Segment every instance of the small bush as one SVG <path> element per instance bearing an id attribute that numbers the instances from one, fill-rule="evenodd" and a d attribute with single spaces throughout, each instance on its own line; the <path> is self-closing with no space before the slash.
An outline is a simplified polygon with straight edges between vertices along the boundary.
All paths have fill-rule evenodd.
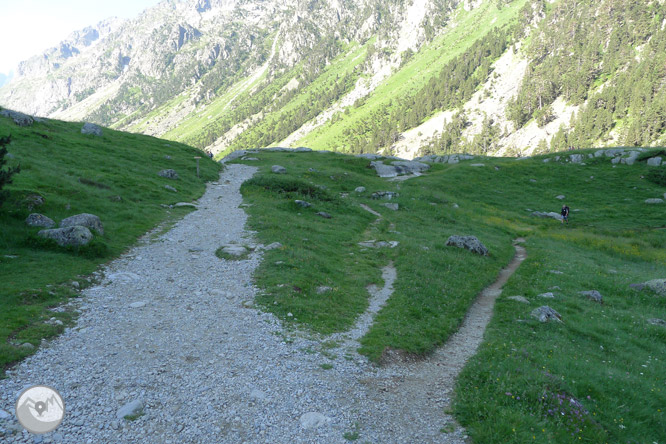
<path id="1" fill-rule="evenodd" d="M 325 190 L 316 186 L 297 179 L 280 177 L 275 177 L 259 176 L 246 181 L 241 188 L 244 191 L 252 187 L 259 188 L 281 195 L 285 197 L 292 198 L 296 195 L 322 201 L 329 201 L 333 200 L 332 196 Z"/>
<path id="2" fill-rule="evenodd" d="M 7 160 L 5 158 L 8 152 L 6 147 L 11 141 L 11 136 L 0 138 L 0 207 L 8 195 L 7 190 L 3 191 L 4 186 L 12 183 L 12 176 L 20 172 L 20 166 L 14 167 L 7 170 L 2 170 L 2 167 L 6 164 Z"/>
<path id="3" fill-rule="evenodd" d="M 649 181 L 661 186 L 666 187 L 666 168 L 663 167 L 659 168 L 652 168 L 647 172 L 646 177 Z"/>

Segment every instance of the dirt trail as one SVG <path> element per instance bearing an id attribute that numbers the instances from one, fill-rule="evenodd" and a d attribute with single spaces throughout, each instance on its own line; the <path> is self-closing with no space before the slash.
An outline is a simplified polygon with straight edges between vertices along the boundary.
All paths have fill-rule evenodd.
<path id="1" fill-rule="evenodd" d="M 470 358 L 474 355 L 483 339 L 485 329 L 492 316 L 495 301 L 502 291 L 503 286 L 527 257 L 525 249 L 520 245 L 525 239 L 517 239 L 514 243 L 516 253 L 510 264 L 501 271 L 497 280 L 491 285 L 483 290 L 467 314 L 460 328 L 449 340 L 446 344 L 431 355 L 428 359 L 410 363 L 398 362 L 386 365 L 377 375 L 364 381 L 368 390 L 368 395 L 378 406 L 381 416 L 377 414 L 373 420 L 382 422 L 387 435 L 399 442 L 399 435 L 409 438 L 409 442 L 432 443 L 465 443 L 464 430 L 459 427 L 451 416 L 444 413 L 444 409 L 449 407 L 457 376 Z M 442 433 L 443 430 L 456 430 L 452 433 Z"/>

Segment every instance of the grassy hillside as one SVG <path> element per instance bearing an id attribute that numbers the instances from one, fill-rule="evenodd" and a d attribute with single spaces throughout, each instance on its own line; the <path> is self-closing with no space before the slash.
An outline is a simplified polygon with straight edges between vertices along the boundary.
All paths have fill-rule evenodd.
<path id="1" fill-rule="evenodd" d="M 644 204 L 645 199 L 663 196 L 666 188 L 644 179 L 654 168 L 641 163 L 613 167 L 608 158 L 589 159 L 586 165 L 543 163 L 540 158 L 524 160 L 485 158 L 453 165 L 434 165 L 427 175 L 403 182 L 390 182 L 376 177 L 367 160 L 330 153 L 258 153 L 252 164 L 260 166 L 260 173 L 242 187 L 253 227 L 262 242 L 282 242 L 283 248 L 267 252 L 256 276 L 262 292 L 258 302 L 284 320 L 325 335 L 350 328 L 367 306 L 367 284 L 381 284 L 380 268 L 392 260 L 398 272 L 393 294 L 362 341 L 360 351 L 378 362 L 389 348 L 417 356 L 426 355 L 456 331 L 466 311 L 480 290 L 494 281 L 513 254 L 512 239 L 526 237 L 528 258 L 508 283 L 498 303 L 481 350 L 459 379 L 454 411 L 476 442 L 658 442 L 666 433 L 663 406 L 666 399 L 661 361 L 666 354 L 666 328 L 648 323 L 648 319 L 666 319 L 665 298 L 630 290 L 628 284 L 666 277 L 666 239 L 662 206 Z M 444 245 L 450 234 L 475 235 L 491 250 L 487 258 Z M 549 305 L 563 315 L 562 324 L 542 324 L 530 317 L 530 311 L 542 305 Z M 570 225 L 531 216 L 531 211 L 558 211 L 564 201 L 572 208 Z M 388 201 L 371 199 L 374 191 L 397 191 L 398 212 L 383 206 Z M 372 249 L 359 247 L 358 242 L 372 239 L 399 242 L 397 248 Z M 577 293 L 592 289 L 602 292 L 604 303 L 600 306 Z M 276 163 L 287 168 L 287 175 L 272 174 L 269 168 Z M 382 221 L 359 207 L 363 203 L 382 214 Z M 527 305 L 506 298 L 518 294 L 531 301 Z M 300 208 L 293 200 L 303 199 L 313 204 L 311 208 Z M 554 291 L 555 299 L 538 298 L 538 294 Z M 318 286 L 332 287 L 331 291 L 318 295 Z M 327 212 L 333 217 L 326 220 L 315 213 Z M 361 185 L 367 189 L 360 194 L 353 190 Z M 486 166 L 469 165 L 481 161 Z"/>
<path id="2" fill-rule="evenodd" d="M 200 151 L 178 143 L 105 129 L 102 137 L 81 134 L 81 124 L 49 120 L 21 129 L 9 118 L 0 117 L 0 137 L 11 135 L 12 141 L 7 148 L 13 158 L 8 161 L 10 166 L 20 164 L 21 171 L 8 188 L 10 197 L 0 208 L 0 347 L 0 369 L 32 352 L 27 343 L 38 346 L 42 338 L 61 332 L 73 313 L 48 311 L 76 294 L 71 284 L 75 280 L 82 288 L 90 284 L 86 276 L 96 270 L 98 266 L 125 251 L 138 237 L 158 224 L 184 215 L 188 210 L 161 206 L 194 199 L 203 193 L 206 181 L 217 179 L 219 166 L 206 158 L 201 159 L 201 177 L 197 178 L 194 156 L 201 155 Z M 56 222 L 78 213 L 91 213 L 100 217 L 104 226 L 104 235 L 97 235 L 88 246 L 77 249 L 65 249 L 37 237 L 38 228 L 27 227 L 24 220 L 32 212 L 45 214 Z M 161 169 L 174 169 L 179 175 L 179 180 L 169 180 L 156 175 Z M 29 196 L 40 195 L 44 200 L 43 205 L 30 209 Z M 164 189 L 165 184 L 177 188 L 177 193 Z M 65 324 L 60 326 L 50 320 L 53 316 Z"/>

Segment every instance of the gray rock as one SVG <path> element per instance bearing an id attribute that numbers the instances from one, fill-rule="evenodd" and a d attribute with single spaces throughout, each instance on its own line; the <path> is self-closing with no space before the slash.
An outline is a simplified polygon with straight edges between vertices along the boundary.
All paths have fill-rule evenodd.
<path id="1" fill-rule="evenodd" d="M 61 246 L 81 246 L 86 245 L 93 239 L 93 235 L 87 227 L 81 226 L 74 226 L 70 227 L 42 230 L 37 234 L 41 237 L 52 239 L 56 241 Z"/>
<path id="2" fill-rule="evenodd" d="M 482 163 L 474 163 L 469 165 L 472 167 L 483 167 L 486 165 Z"/>
<path id="3" fill-rule="evenodd" d="M 395 192 L 387 191 L 376 191 L 378 192 L 373 192 L 371 196 L 372 199 L 377 199 L 384 198 L 390 200 L 399 197 L 399 194 Z"/>
<path id="4" fill-rule="evenodd" d="M 137 399 L 126 404 L 117 410 L 116 414 L 116 418 L 120 420 L 126 418 L 127 416 L 131 416 L 138 415 L 142 413 L 144 409 L 144 403 L 142 399 Z"/>
<path id="5" fill-rule="evenodd" d="M 248 249 L 246 247 L 239 245 L 229 244 L 231 245 L 226 245 L 222 247 L 222 251 L 227 254 L 238 257 L 242 256 L 248 253 Z"/>
<path id="6" fill-rule="evenodd" d="M 486 256 L 488 255 L 488 249 L 474 236 L 463 236 L 453 235 L 448 238 L 446 245 L 449 246 L 453 246 L 466 249 L 478 254 Z"/>
<path id="7" fill-rule="evenodd" d="M 294 202 L 299 206 L 303 208 L 307 208 L 312 206 L 312 204 L 308 202 L 301 200 L 295 200 Z"/>
<path id="8" fill-rule="evenodd" d="M 20 347 L 25 349 L 29 349 L 31 350 L 35 348 L 36 347 L 32 344 L 28 342 L 22 343 Z"/>
<path id="9" fill-rule="evenodd" d="M 569 156 L 571 163 L 579 164 L 583 162 L 584 158 L 584 155 L 580 154 L 573 154 Z"/>
<path id="10" fill-rule="evenodd" d="M 664 200 L 660 198 L 649 198 L 651 199 L 646 199 L 644 202 L 647 204 L 660 204 L 664 202 Z"/>
<path id="11" fill-rule="evenodd" d="M 561 221 L 562 217 L 559 213 L 553 212 L 543 212 L 535 211 L 530 214 L 535 217 L 548 218 L 552 218 Z"/>
<path id="12" fill-rule="evenodd" d="M 397 211 L 399 208 L 399 204 L 395 203 L 384 203 L 386 204 L 382 204 L 389 209 L 394 210 L 392 211 Z"/>
<path id="13" fill-rule="evenodd" d="M 544 293 L 537 295 L 537 296 L 541 298 L 547 298 L 554 299 L 555 297 L 554 293 L 550 292 L 546 292 L 548 293 Z"/>
<path id="14" fill-rule="evenodd" d="M 387 165 L 382 161 L 374 161 L 369 164 L 370 166 L 375 169 L 379 177 L 386 178 L 396 177 L 402 175 L 420 173 L 430 168 L 428 164 L 416 161 L 393 161 L 391 165 Z"/>
<path id="15" fill-rule="evenodd" d="M 300 418 L 300 424 L 303 429 L 314 429 L 327 424 L 331 422 L 331 418 L 317 412 L 309 412 L 304 414 Z"/>
<path id="16" fill-rule="evenodd" d="M 364 193 L 366 190 L 366 188 L 362 186 L 355 188 L 355 192 L 358 193 Z"/>
<path id="17" fill-rule="evenodd" d="M 616 165 L 620 163 L 622 159 L 619 157 L 614 157 L 611 161 L 612 164 Z"/>
<path id="18" fill-rule="evenodd" d="M 177 180 L 180 178 L 179 177 L 176 171 L 172 169 L 165 169 L 158 172 L 158 176 L 173 180 Z"/>
<path id="19" fill-rule="evenodd" d="M 329 213 L 325 212 L 321 211 L 323 212 L 318 212 L 315 214 L 326 219 L 331 219 L 332 217 Z"/>
<path id="20" fill-rule="evenodd" d="M 662 158 L 658 156 L 657 157 L 649 158 L 647 161 L 647 165 L 650 166 L 660 166 L 662 162 Z"/>
<path id="21" fill-rule="evenodd" d="M 42 206 L 45 202 L 45 201 L 44 197 L 38 194 L 30 194 L 23 199 L 23 204 L 30 210 L 31 210 L 35 207 Z"/>
<path id="22" fill-rule="evenodd" d="M 44 215 L 37 213 L 32 213 L 26 218 L 25 222 L 28 226 L 35 227 L 51 228 L 55 226 L 55 222 L 51 219 Z"/>
<path id="23" fill-rule="evenodd" d="M 549 273 L 559 275 L 565 274 L 561 271 L 557 270 L 549 270 Z"/>
<path id="24" fill-rule="evenodd" d="M 357 157 L 370 160 L 375 160 L 382 157 L 376 154 L 366 153 L 362 154 L 360 154 L 355 157 Z"/>
<path id="25" fill-rule="evenodd" d="M 81 130 L 81 134 L 88 134 L 100 137 L 103 135 L 102 128 L 99 126 L 92 123 L 91 123 L 86 122 L 83 126 Z"/>
<path id="26" fill-rule="evenodd" d="M 400 242 L 396 241 L 386 241 L 368 240 L 370 241 L 359 242 L 358 245 L 362 247 L 371 248 L 383 248 L 387 247 L 390 248 L 394 248 L 398 246 Z"/>
<path id="27" fill-rule="evenodd" d="M 666 296 L 666 279 L 654 279 L 644 283 L 645 287 L 660 296 Z"/>
<path id="28" fill-rule="evenodd" d="M 531 312 L 531 316 L 537 319 L 541 322 L 546 322 L 551 321 L 562 322 L 562 318 L 560 314 L 549 306 L 541 306 Z"/>
<path id="29" fill-rule="evenodd" d="M 556 199 L 561 200 L 565 199 L 565 195 L 560 195 L 556 196 Z"/>
<path id="30" fill-rule="evenodd" d="M 146 306 L 146 302 L 144 301 L 137 301 L 139 302 L 134 302 L 130 304 L 129 305 L 130 308 L 141 308 Z"/>
<path id="31" fill-rule="evenodd" d="M 603 304 L 603 298 L 600 292 L 596 290 L 591 290 L 589 291 L 582 291 L 578 293 L 583 296 L 584 296 L 593 301 L 598 303 Z"/>
<path id="32" fill-rule="evenodd" d="M 256 154 L 256 151 L 255 151 L 238 150 L 231 153 L 224 157 L 220 162 L 223 163 L 244 157 L 247 154 L 251 152 Z"/>
<path id="33" fill-rule="evenodd" d="M 104 233 L 103 225 L 99 217 L 95 215 L 87 213 L 82 213 L 63 219 L 60 223 L 61 228 L 77 226 L 82 226 L 94 230 L 103 235 Z"/>
<path id="34" fill-rule="evenodd" d="M 175 204 L 174 203 L 173 207 L 180 208 L 180 207 L 184 207 L 197 208 L 197 205 L 189 202 L 179 202 Z"/>
<path id="35" fill-rule="evenodd" d="M 316 293 L 319 294 L 323 294 L 332 291 L 332 288 L 328 286 L 319 286 L 318 288 L 317 286 Z"/>
<path id="36" fill-rule="evenodd" d="M 647 321 L 649 324 L 659 326 L 666 327 L 666 320 L 661 319 L 657 318 L 652 318 Z"/>
<path id="37" fill-rule="evenodd" d="M 269 251 L 271 250 L 283 248 L 283 246 L 282 244 L 278 242 L 274 242 L 264 247 L 264 250 Z"/>
<path id="38" fill-rule="evenodd" d="M 177 189 L 169 185 L 165 185 L 164 188 L 169 191 L 174 192 L 178 192 Z"/>
<path id="39" fill-rule="evenodd" d="M 8 117 L 12 119 L 17 125 L 23 127 L 30 126 L 34 123 L 34 119 L 30 116 L 19 112 L 5 109 L 5 110 L 0 111 L 0 116 Z"/>
<path id="40" fill-rule="evenodd" d="M 286 168 L 283 167 L 279 165 L 274 165 L 271 167 L 271 171 L 274 173 L 279 174 L 286 174 L 287 172 Z"/>
<path id="41" fill-rule="evenodd" d="M 507 297 L 507 299 L 515 301 L 522 303 L 528 304 L 531 302 L 523 296 L 517 295 L 518 296 L 513 296 Z"/>

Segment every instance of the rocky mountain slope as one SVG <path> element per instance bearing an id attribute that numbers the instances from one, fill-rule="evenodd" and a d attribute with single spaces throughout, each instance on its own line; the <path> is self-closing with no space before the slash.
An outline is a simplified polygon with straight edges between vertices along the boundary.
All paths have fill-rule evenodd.
<path id="1" fill-rule="evenodd" d="M 88 120 L 122 129 L 165 137 L 219 153 L 243 148 L 278 144 L 353 152 L 391 152 L 409 158 L 421 154 L 465 151 L 509 155 L 565 149 L 570 146 L 662 144 L 666 125 L 665 53 L 664 1 L 604 0 L 592 3 L 536 0 L 181 0 L 166 0 L 132 20 L 105 22 L 75 33 L 59 46 L 21 64 L 16 78 L 0 90 L 0 105 L 28 113 L 74 120 Z"/>

